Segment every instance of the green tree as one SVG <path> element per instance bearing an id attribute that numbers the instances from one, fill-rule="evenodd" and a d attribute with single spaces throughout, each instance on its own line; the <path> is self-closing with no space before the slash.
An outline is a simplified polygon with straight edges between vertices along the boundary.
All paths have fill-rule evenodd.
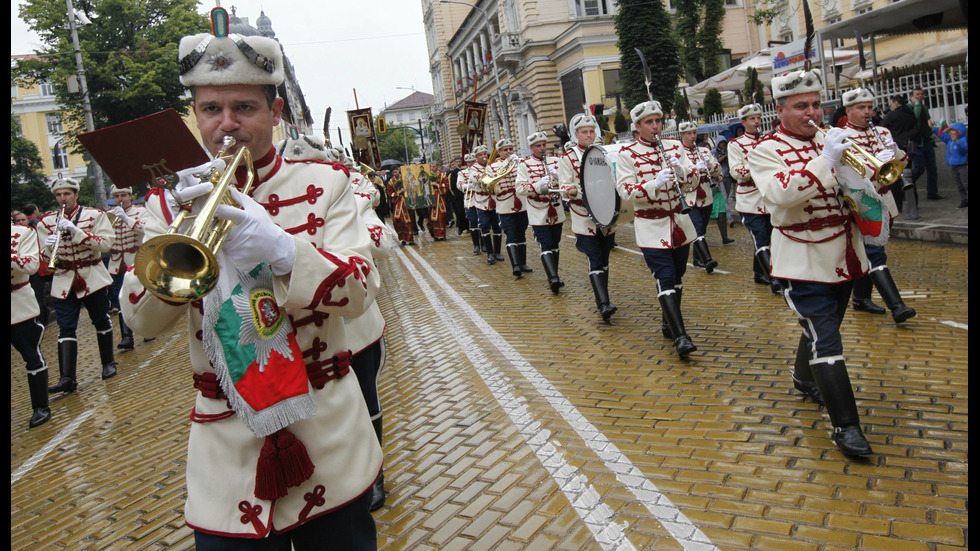
<path id="1" fill-rule="evenodd" d="M 11 139 L 10 204 L 11 208 L 19 209 L 30 203 L 36 204 L 42 212 L 49 210 L 56 204 L 53 194 L 49 190 L 43 170 L 43 163 L 38 150 L 35 144 L 22 136 L 19 118 L 11 112 Z"/>
<path id="2" fill-rule="evenodd" d="M 621 90 L 624 104 L 629 108 L 648 99 L 642 65 L 634 48 L 639 48 L 648 62 L 652 75 L 650 93 L 654 99 L 660 101 L 664 112 L 670 112 L 673 96 L 680 72 L 677 43 L 671 30 L 670 18 L 661 1 L 626 0 L 620 3 L 619 11 L 615 18 L 615 23 L 621 59 L 620 66 Z"/>
<path id="3" fill-rule="evenodd" d="M 675 31 L 679 45 L 679 57 L 688 82 L 695 84 L 719 72 L 720 68 L 719 55 L 722 49 L 721 35 L 722 23 L 725 13 L 724 0 L 677 0 L 674 4 L 676 11 Z"/>
<path id="4" fill-rule="evenodd" d="M 706 91 L 704 101 L 704 119 L 708 120 L 714 115 L 723 115 L 724 111 L 721 94 L 717 88 L 711 88 Z"/>
<path id="5" fill-rule="evenodd" d="M 754 67 L 750 67 L 746 73 L 746 79 L 742 94 L 745 104 L 752 103 L 757 103 L 761 105 L 765 103 L 764 88 L 764 84 L 758 80 L 758 72 Z"/>
<path id="6" fill-rule="evenodd" d="M 627 118 L 622 111 L 617 111 L 614 121 L 615 133 L 622 133 L 630 131 L 630 122 Z"/>
<path id="7" fill-rule="evenodd" d="M 676 89 L 674 97 L 674 110 L 678 121 L 690 120 L 691 118 L 689 102 L 682 89 Z"/>
<path id="8" fill-rule="evenodd" d="M 407 164 L 411 163 L 413 159 L 419 157 L 420 153 L 417 145 L 415 141 L 416 133 L 413 129 L 402 126 L 388 126 L 386 133 L 378 135 L 378 142 L 379 152 L 383 160 L 392 159 L 399 160 Z"/>
<path id="9" fill-rule="evenodd" d="M 208 31 L 208 19 L 197 12 L 198 0 L 79 0 L 74 3 L 75 10 L 84 14 L 93 24 L 77 28 L 95 126 L 99 128 L 125 122 L 169 108 L 186 115 L 189 104 L 178 78 L 177 47 L 182 36 Z M 81 149 L 75 137 L 85 130 L 84 113 L 77 93 L 69 93 L 67 85 L 68 77 L 77 74 L 65 3 L 51 0 L 28 0 L 19 7 L 19 15 L 40 38 L 44 45 L 36 52 L 38 59 L 23 60 L 12 72 L 13 77 L 33 83 L 48 80 L 53 84 L 58 105 L 64 106 L 61 115 L 67 144 L 75 153 Z"/>

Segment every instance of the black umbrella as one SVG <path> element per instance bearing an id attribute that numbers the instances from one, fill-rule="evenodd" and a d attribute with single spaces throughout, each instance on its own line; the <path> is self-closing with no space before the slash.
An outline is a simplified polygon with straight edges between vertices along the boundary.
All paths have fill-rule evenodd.
<path id="1" fill-rule="evenodd" d="M 381 166 L 380 164 L 381 169 L 392 169 L 397 168 L 403 165 L 404 163 L 398 160 L 394 159 L 389 159 L 382 161 Z"/>

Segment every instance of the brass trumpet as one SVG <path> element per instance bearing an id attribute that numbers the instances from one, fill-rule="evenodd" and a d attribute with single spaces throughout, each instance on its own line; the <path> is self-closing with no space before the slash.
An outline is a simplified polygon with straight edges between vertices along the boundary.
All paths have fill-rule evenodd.
<path id="1" fill-rule="evenodd" d="M 498 192 L 497 185 L 509 175 L 517 166 L 519 164 L 515 155 L 507 159 L 507 162 L 502 170 L 494 178 L 485 173 L 479 179 L 477 183 L 485 190 L 491 194 L 495 194 Z"/>
<path id="2" fill-rule="evenodd" d="M 907 163 L 896 159 L 882 161 L 850 139 L 846 139 L 854 148 L 854 154 L 848 149 L 843 152 L 840 160 L 856 171 L 862 178 L 867 176 L 867 169 L 864 163 L 858 156 L 864 157 L 876 170 L 875 184 L 880 188 L 889 186 L 900 179 Z M 817 129 L 824 137 L 827 133 L 810 119 L 809 124 Z"/>
<path id="3" fill-rule="evenodd" d="M 57 255 L 63 233 L 58 226 L 59 221 L 65 217 L 66 205 L 62 204 L 55 221 L 55 230 L 57 233 L 56 240 L 52 248 L 48 265 L 48 270 L 54 270 L 56 265 Z"/>
<path id="4" fill-rule="evenodd" d="M 227 220 L 215 218 L 215 212 L 219 204 L 237 205 L 228 190 L 235 180 L 235 171 L 244 161 L 247 173 L 247 180 L 242 192 L 247 194 L 256 179 L 251 155 L 247 148 L 242 147 L 234 156 L 223 173 L 212 171 L 202 176 L 202 182 L 212 182 L 215 188 L 205 197 L 206 201 L 197 214 L 189 215 L 190 205 L 182 205 L 180 212 L 165 234 L 150 239 L 143 243 L 136 255 L 134 262 L 135 275 L 149 292 L 166 301 L 184 303 L 202 298 L 212 290 L 218 281 L 219 267 L 216 255 L 233 223 Z M 236 143 L 233 138 L 227 137 L 218 158 L 224 158 L 224 153 Z M 186 234 L 177 233 L 185 220 L 194 220 Z"/>

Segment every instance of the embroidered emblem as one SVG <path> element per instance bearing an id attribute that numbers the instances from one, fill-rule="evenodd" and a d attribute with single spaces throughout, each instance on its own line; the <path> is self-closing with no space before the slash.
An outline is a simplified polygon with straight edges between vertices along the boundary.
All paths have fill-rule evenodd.
<path id="1" fill-rule="evenodd" d="M 232 60 L 227 57 L 220 49 L 216 54 L 210 55 L 207 62 L 211 67 L 211 71 L 219 71 L 227 69 L 233 64 Z"/>
<path id="2" fill-rule="evenodd" d="M 264 371 L 273 350 L 292 361 L 292 353 L 288 338 L 292 331 L 291 325 L 275 300 L 272 289 L 272 280 L 271 269 L 261 269 L 256 280 L 244 273 L 240 279 L 243 293 L 231 295 L 232 303 L 239 317 L 243 320 L 251 320 L 252 324 L 242 322 L 239 340 L 239 346 L 255 345 L 256 359 L 260 372 Z"/>

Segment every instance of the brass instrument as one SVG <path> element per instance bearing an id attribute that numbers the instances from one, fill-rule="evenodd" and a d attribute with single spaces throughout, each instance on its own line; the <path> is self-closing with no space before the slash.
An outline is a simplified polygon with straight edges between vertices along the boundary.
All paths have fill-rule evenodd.
<path id="1" fill-rule="evenodd" d="M 875 184 L 880 188 L 888 186 L 898 181 L 902 176 L 906 163 L 896 159 L 883 162 L 850 139 L 846 139 L 852 146 L 855 153 L 846 148 L 841 157 L 841 161 L 848 165 L 863 178 L 867 176 L 866 166 L 858 156 L 864 157 L 876 170 Z M 817 129 L 821 134 L 826 135 L 825 131 L 810 119 L 809 124 Z"/>
<path id="2" fill-rule="evenodd" d="M 679 199 L 681 214 L 687 214 L 691 211 L 691 207 L 687 202 L 684 196 L 684 194 L 696 188 L 696 185 L 689 190 L 683 189 L 679 184 L 675 175 L 671 180 Z M 658 147 L 662 159 L 666 166 L 665 168 L 670 168 L 667 155 L 659 136 L 655 136 L 655 141 Z"/>
<path id="3" fill-rule="evenodd" d="M 866 121 L 869 127 L 872 131 L 875 134 L 876 138 L 884 149 L 886 147 L 876 126 L 873 122 L 871 117 L 867 117 Z M 913 183 L 904 175 L 904 170 L 907 166 L 907 162 L 903 164 L 903 169 L 901 177 L 903 181 L 903 190 L 909 189 L 913 187 Z"/>
<path id="4" fill-rule="evenodd" d="M 55 230 L 57 233 L 56 240 L 52 248 L 48 265 L 48 270 L 54 270 L 56 265 L 57 255 L 63 233 L 57 224 L 65 217 L 66 205 L 62 204 L 55 221 Z"/>
<path id="5" fill-rule="evenodd" d="M 498 192 L 497 185 L 504 179 L 518 166 L 519 162 L 516 156 L 512 156 L 508 158 L 502 170 L 494 178 L 484 173 L 476 183 L 479 185 L 490 194 L 495 194 Z"/>
<path id="6" fill-rule="evenodd" d="M 227 220 L 214 218 L 219 204 L 238 206 L 231 197 L 229 189 L 235 180 L 236 169 L 244 162 L 247 170 L 247 180 L 242 192 L 247 194 L 255 180 L 255 173 L 250 152 L 243 146 L 235 155 L 222 174 L 215 170 L 202 175 L 202 182 L 212 182 L 215 188 L 205 197 L 205 203 L 197 214 L 189 214 L 190 205 L 181 205 L 181 211 L 165 234 L 150 239 L 143 243 L 136 255 L 134 265 L 135 274 L 146 289 L 159 298 L 172 302 L 184 303 L 202 298 L 212 290 L 218 281 L 219 267 L 216 255 L 233 223 Z M 225 143 L 217 157 L 222 158 L 235 142 L 234 138 L 226 137 Z M 177 233 L 185 220 L 194 220 L 186 234 Z"/>

